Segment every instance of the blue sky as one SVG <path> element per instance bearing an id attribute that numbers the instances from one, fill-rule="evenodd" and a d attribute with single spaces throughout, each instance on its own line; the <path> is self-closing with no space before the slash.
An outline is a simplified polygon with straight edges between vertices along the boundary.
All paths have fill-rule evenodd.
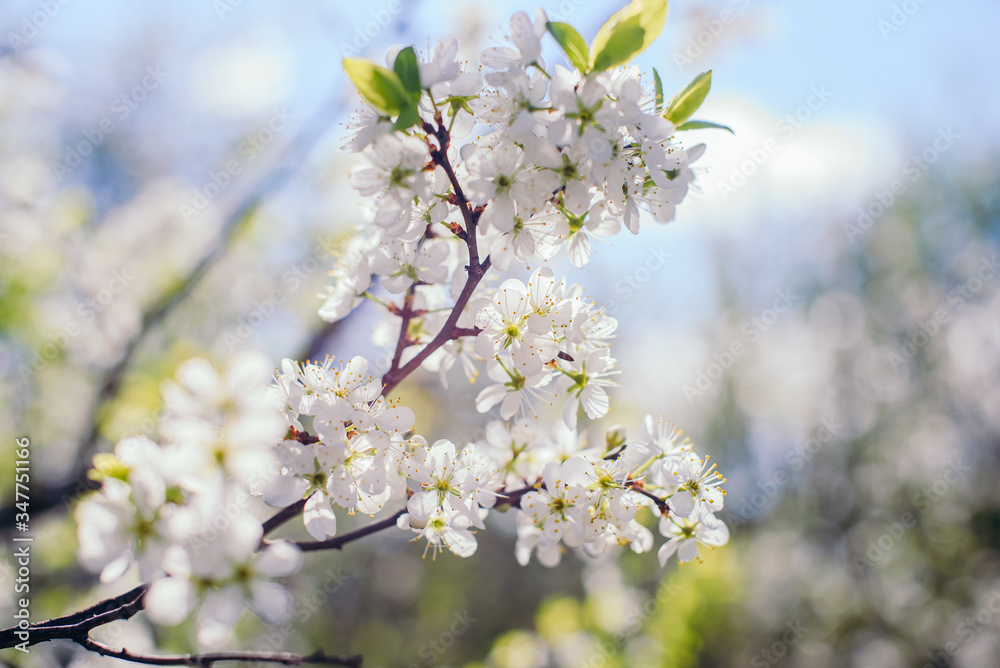
<path id="1" fill-rule="evenodd" d="M 706 318 L 718 305 L 711 248 L 721 240 L 745 250 L 744 262 L 767 265 L 753 287 L 766 301 L 795 264 L 822 261 L 826 246 L 814 221 L 818 212 L 850 213 L 901 172 L 907 155 L 928 146 L 942 128 L 951 127 L 962 137 L 942 159 L 944 165 L 974 164 L 1000 141 L 1000 88 L 994 85 L 1000 58 L 1000 2 L 981 0 L 947 4 L 941 0 L 846 0 L 836 3 L 748 0 L 714 0 L 710 2 L 673 2 L 664 36 L 637 61 L 643 68 L 658 67 L 670 95 L 702 70 L 713 68 L 713 92 L 699 116 L 733 125 L 738 134 L 690 133 L 688 143 L 709 140 L 710 150 L 699 164 L 700 188 L 683 206 L 676 225 L 648 230 L 647 244 L 665 246 L 676 258 L 653 282 L 670 305 L 661 305 L 666 322 Z M 420 49 L 460 27 L 479 26 L 473 42 L 479 48 L 501 35 L 512 11 L 534 6 L 511 0 L 471 3 L 370 1 L 362 3 L 326 2 L 266 3 L 259 0 L 188 0 L 166 3 L 137 3 L 124 0 L 5 1 L 0 22 L 6 41 L 47 7 L 59 7 L 30 40 L 71 92 L 64 131 L 70 138 L 110 113 L 111 102 L 141 79 L 148 67 L 162 67 L 170 76 L 120 127 L 130 150 L 145 152 L 146 162 L 195 185 L 229 151 L 281 106 L 294 113 L 293 127 L 302 124 L 332 97 L 345 100 L 340 123 L 353 103 L 341 71 L 342 46 L 370 25 L 374 36 L 361 55 L 378 60 L 391 43 L 413 43 Z M 776 135 L 776 123 L 808 102 L 817 87 L 833 93 L 791 138 L 780 137 L 780 150 L 729 199 L 720 189 L 738 167 Z M 540 4 L 554 17 L 573 23 L 587 39 L 622 2 L 552 0 Z M 647 248 L 641 244 L 619 244 L 594 256 L 595 298 L 612 298 L 621 267 Z M 710 48 L 692 62 L 678 67 L 676 55 L 705 30 L 702 39 Z M 638 300 L 623 307 L 623 315 L 643 310 Z M 719 36 L 709 34 L 723 17 L 727 23 Z"/>
<path id="2" fill-rule="evenodd" d="M 746 95 L 777 111 L 797 103 L 802 90 L 821 81 L 839 92 L 838 114 L 876 117 L 891 128 L 912 134 L 943 119 L 973 129 L 995 142 L 999 133 L 990 116 L 1000 108 L 1000 91 L 992 84 L 1000 58 L 995 32 L 1000 22 L 1000 4 L 986 0 L 971 0 L 958 4 L 934 0 L 897 2 L 851 0 L 835 3 L 747 0 L 717 0 L 711 3 L 673 2 L 665 36 L 641 62 L 658 65 L 670 80 L 672 45 L 683 44 L 682 32 L 699 23 L 689 17 L 698 10 L 709 20 L 728 8 L 736 18 L 717 42 L 725 46 L 703 56 L 689 70 L 716 69 L 716 90 Z M 317 2 L 279 4 L 250 0 L 192 0 L 159 4 L 106 0 L 62 4 L 31 44 L 51 47 L 72 65 L 67 71 L 85 91 L 102 82 L 102 74 L 126 67 L 145 51 L 162 50 L 162 56 L 182 70 L 205 49 L 249 37 L 274 52 L 285 51 L 288 100 L 301 107 L 319 99 L 339 77 L 340 44 L 350 42 L 357 28 L 374 20 L 393 3 L 376 0 L 367 3 Z M 376 36 L 366 55 L 378 58 L 384 47 L 398 40 L 426 44 L 426 35 L 440 36 L 454 29 L 454 17 L 472 13 L 482 18 L 486 32 L 496 34 L 513 10 L 532 8 L 521 1 L 499 0 L 489 3 L 403 2 L 391 25 Z M 604 18 L 621 3 L 583 0 L 567 19 L 589 37 Z M 40 0 L 4 3 L 0 19 L 5 35 L 21 30 L 25 18 L 42 10 Z M 891 19 L 895 7 L 916 10 L 897 31 L 883 35 L 877 22 Z M 541 2 L 550 13 L 560 14 L 560 1 Z M 576 0 L 562 0 L 563 8 L 577 4 Z M 232 3 L 231 12 L 219 9 Z"/>

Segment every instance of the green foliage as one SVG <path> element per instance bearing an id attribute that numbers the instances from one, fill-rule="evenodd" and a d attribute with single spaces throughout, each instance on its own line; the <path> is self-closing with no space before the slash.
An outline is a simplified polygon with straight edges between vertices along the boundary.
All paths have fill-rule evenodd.
<path id="1" fill-rule="evenodd" d="M 589 70 L 590 60 L 590 53 L 585 40 L 573 27 L 566 23 L 558 22 L 547 22 L 546 27 L 566 54 L 570 62 L 580 71 L 585 73 Z"/>
<path id="2" fill-rule="evenodd" d="M 618 27 L 609 37 L 606 43 L 594 58 L 593 67 L 594 71 L 603 71 L 628 62 L 639 50 L 638 45 L 642 43 L 645 32 L 643 28 L 631 25 Z"/>
<path id="3" fill-rule="evenodd" d="M 398 77 L 408 95 L 411 103 L 418 103 L 421 95 L 421 88 L 419 72 L 419 64 L 413 47 L 410 46 L 403 49 L 398 53 L 393 65 L 393 71 Z"/>
<path id="4" fill-rule="evenodd" d="M 661 114 L 664 106 L 664 97 L 662 81 L 660 76 L 656 68 L 653 68 L 654 87 L 655 99 L 655 114 Z"/>
<path id="5" fill-rule="evenodd" d="M 708 121 L 694 120 L 689 120 L 676 127 L 677 131 L 683 131 L 701 129 L 718 129 L 725 130 L 733 134 L 735 134 L 731 128 L 725 125 Z"/>
<path id="6" fill-rule="evenodd" d="M 669 105 L 665 117 L 677 126 L 681 125 L 690 118 L 693 113 L 702 105 L 710 89 L 712 72 L 710 70 L 699 75 L 683 90 L 672 99 Z"/>
<path id="7" fill-rule="evenodd" d="M 344 69 L 362 96 L 379 110 L 397 118 L 393 128 L 397 130 L 405 130 L 420 122 L 419 112 L 417 107 L 422 93 L 419 72 L 419 64 L 414 50 L 411 46 L 403 49 L 398 53 L 391 71 L 368 61 L 356 58 L 347 58 L 343 60 Z"/>
<path id="8" fill-rule="evenodd" d="M 401 114 L 410 103 L 410 97 L 405 86 L 397 73 L 376 65 L 363 59 L 353 58 L 346 58 L 343 62 L 344 69 L 362 96 L 376 108 L 393 116 Z"/>
<path id="9" fill-rule="evenodd" d="M 647 48 L 661 33 L 667 17 L 668 5 L 667 0 L 633 0 L 630 4 L 612 15 L 598 32 L 591 46 L 591 66 L 594 71 L 601 71 L 627 62 L 633 57 Z"/>

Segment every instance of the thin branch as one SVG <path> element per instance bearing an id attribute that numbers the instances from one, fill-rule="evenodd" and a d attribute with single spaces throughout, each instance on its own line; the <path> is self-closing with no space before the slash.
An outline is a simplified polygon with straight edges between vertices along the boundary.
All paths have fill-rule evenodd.
<path id="1" fill-rule="evenodd" d="M 115 621 L 129 619 L 142 609 L 144 596 L 148 588 L 148 584 L 143 584 L 117 597 L 108 599 L 74 614 L 30 624 L 27 629 L 20 629 L 16 626 L 0 631 L 0 649 L 12 647 L 26 641 L 28 646 L 57 639 L 74 639 L 74 635 L 87 634 L 93 628 Z M 22 635 L 27 631 L 27 641 Z"/>
<path id="2" fill-rule="evenodd" d="M 454 338 L 470 337 L 474 337 L 481 333 L 483 329 L 479 327 L 467 328 L 460 328 L 456 327 L 453 331 Z"/>
<path id="3" fill-rule="evenodd" d="M 409 326 L 414 314 L 412 306 L 416 287 L 415 283 L 409 287 L 404 298 L 403 308 L 400 314 L 401 318 L 400 331 L 395 350 L 389 370 L 398 369 L 402 356 L 404 350 L 410 342 L 409 335 Z"/>
<path id="4" fill-rule="evenodd" d="M 74 614 L 31 624 L 25 630 L 16 626 L 0 631 L 0 649 L 22 645 L 26 647 L 55 640 L 71 640 L 84 648 L 102 655 L 147 665 L 175 665 L 210 666 L 219 661 L 267 662 L 285 665 L 319 664 L 345 666 L 352 668 L 361 667 L 363 658 L 359 655 L 326 656 L 321 650 L 309 655 L 268 652 L 230 652 L 165 656 L 146 655 L 130 652 L 127 648 L 115 649 L 90 637 L 90 630 L 116 621 L 129 619 L 144 608 L 144 597 L 150 585 L 143 584 L 117 597 L 108 599 Z"/>
<path id="5" fill-rule="evenodd" d="M 294 543 L 303 551 L 316 551 L 334 549 L 340 550 L 344 545 L 387 528 L 394 527 L 399 517 L 407 512 L 405 506 L 392 515 L 354 530 L 350 532 L 321 541 L 299 541 Z"/>
<path id="6" fill-rule="evenodd" d="M 408 322 L 408 308 L 404 307 L 401 331 L 392 365 L 383 377 L 382 394 L 386 396 L 404 379 L 418 368 L 426 358 L 447 342 L 460 337 L 478 334 L 478 328 L 458 328 L 457 323 L 479 283 L 491 265 L 490 256 L 480 263 L 478 252 L 476 226 L 483 209 L 473 209 L 463 191 L 448 157 L 450 136 L 439 115 L 436 119 L 437 126 L 425 121 L 423 129 L 438 140 L 439 148 L 430 150 L 433 162 L 444 169 L 453 188 L 456 201 L 465 221 L 466 235 L 465 241 L 469 252 L 468 277 L 461 293 L 440 331 L 419 353 L 403 366 L 399 366 L 402 350 L 405 346 Z"/>
<path id="7" fill-rule="evenodd" d="M 263 523 L 263 535 L 265 536 L 286 522 L 292 519 L 302 512 L 306 503 L 307 499 L 303 498 L 288 506 L 283 508 L 270 518 Z"/>
<path id="8" fill-rule="evenodd" d="M 440 115 L 436 118 L 437 128 L 429 123 L 424 123 L 424 129 L 436 137 L 439 144 L 439 149 L 431 151 L 431 156 L 435 163 L 442 167 L 446 173 L 452 186 L 465 222 L 467 237 L 466 241 L 470 252 L 470 268 L 479 265 L 479 260 L 476 233 L 476 226 L 479 214 L 473 211 L 447 155 L 450 144 L 450 135 L 441 122 Z"/>
<path id="9" fill-rule="evenodd" d="M 397 369 L 392 369 L 383 376 L 383 395 L 387 395 L 404 379 L 418 368 L 426 358 L 448 341 L 457 338 L 456 331 L 456 324 L 476 288 L 490 266 L 491 258 L 487 258 L 475 271 L 470 264 L 469 271 L 469 277 L 452 311 L 438 334 L 414 357 L 405 365 Z"/>
<path id="10" fill-rule="evenodd" d="M 669 514 L 669 507 L 666 501 L 645 489 L 644 488 L 641 481 L 637 480 L 628 482 L 628 487 L 632 490 L 650 499 L 655 503 L 662 514 L 665 515 Z"/>
<path id="11" fill-rule="evenodd" d="M 109 656 L 140 664 L 165 666 L 182 665 L 208 667 L 217 662 L 238 661 L 255 663 L 262 662 L 293 666 L 308 664 L 319 664 L 343 666 L 354 668 L 362 666 L 363 656 L 356 655 L 327 656 L 321 650 L 308 655 L 299 655 L 287 653 L 267 652 L 227 652 L 165 656 L 144 655 L 131 652 L 125 648 L 114 649 L 87 636 L 74 641 L 85 648 L 102 655 Z"/>

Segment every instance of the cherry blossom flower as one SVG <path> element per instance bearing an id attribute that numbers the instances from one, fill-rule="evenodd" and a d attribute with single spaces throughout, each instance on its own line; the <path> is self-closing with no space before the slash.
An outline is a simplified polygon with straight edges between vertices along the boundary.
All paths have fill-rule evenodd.
<path id="1" fill-rule="evenodd" d="M 677 520 L 665 515 L 661 517 L 659 525 L 660 534 L 670 539 L 658 550 L 658 560 L 663 567 L 672 555 L 676 552 L 681 564 L 699 558 L 698 543 L 711 547 L 719 547 L 729 542 L 729 528 L 706 510 L 701 510 L 693 516 Z"/>

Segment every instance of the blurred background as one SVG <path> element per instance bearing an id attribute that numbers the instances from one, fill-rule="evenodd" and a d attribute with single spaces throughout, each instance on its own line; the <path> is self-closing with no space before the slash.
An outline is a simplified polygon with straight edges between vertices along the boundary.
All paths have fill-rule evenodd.
<path id="1" fill-rule="evenodd" d="M 571 556 L 555 571 L 514 561 L 511 516 L 496 516 L 473 558 L 425 560 L 405 536 L 388 534 L 306 559 L 311 578 L 293 580 L 297 600 L 291 634 L 246 617 L 238 631 L 243 648 L 364 653 L 367 666 L 593 667 L 608 666 L 1000 666 L 1000 377 L 1000 214 L 998 44 L 1000 5 L 992 1 L 674 1 L 664 35 L 636 62 L 660 71 L 668 97 L 705 69 L 713 69 L 713 90 L 698 116 L 730 125 L 736 133 L 690 132 L 684 143 L 708 142 L 695 188 L 668 227 L 644 221 L 641 240 L 624 236 L 597 250 L 584 273 L 556 263 L 621 321 L 616 350 L 622 374 L 609 417 L 589 429 L 593 440 L 617 422 L 638 433 L 644 413 L 661 413 L 681 426 L 729 477 L 725 517 L 733 540 L 696 563 L 660 570 L 652 553 L 590 562 Z M 414 44 L 425 51 L 445 34 L 458 34 L 467 60 L 502 37 L 512 11 L 533 7 L 508 0 L 469 2 L 266 3 L 244 0 L 154 3 L 6 0 L 0 10 L 0 440 L 12 452 L 16 436 L 33 442 L 34 619 L 75 611 L 135 584 L 100 585 L 75 563 L 74 499 L 87 488 L 85 463 L 127 433 L 155 434 L 160 385 L 187 356 L 203 355 L 220 364 L 241 350 L 263 350 L 274 358 L 366 355 L 386 367 L 385 350 L 370 342 L 376 314 L 365 307 L 338 327 L 324 327 L 316 315 L 332 253 L 361 217 L 346 177 L 355 157 L 337 151 L 356 100 L 340 69 L 345 54 L 380 61 L 391 44 Z M 426 438 L 475 439 L 484 425 L 462 380 L 448 395 L 429 374 L 417 374 L 399 389 Z M 154 630 L 139 617 L 102 629 L 103 639 L 135 650 L 188 651 L 192 629 Z M 546 0 L 549 18 L 570 22 L 588 39 L 622 1 Z M 68 645 L 49 644 L 2 658 L 26 666 L 111 664 Z M 10 526 L 14 455 L 0 457 L 3 532 Z M 1 615 L 13 609 L 11 550 L 0 553 Z"/>

